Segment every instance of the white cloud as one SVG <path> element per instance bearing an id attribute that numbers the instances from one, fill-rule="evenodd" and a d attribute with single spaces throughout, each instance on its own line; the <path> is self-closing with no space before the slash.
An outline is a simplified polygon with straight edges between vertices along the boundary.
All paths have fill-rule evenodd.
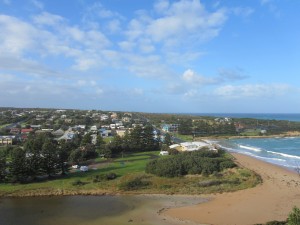
<path id="1" fill-rule="evenodd" d="M 286 84 L 268 84 L 270 85 L 262 84 L 250 84 L 246 85 L 235 86 L 231 85 L 226 85 L 218 88 L 213 92 L 218 96 L 228 98 L 258 98 L 269 98 L 271 97 L 284 95 L 291 91 L 293 88 Z"/>
<path id="2" fill-rule="evenodd" d="M 202 76 L 195 73 L 193 70 L 189 69 L 183 73 L 182 78 L 183 80 L 193 85 L 199 85 L 216 84 L 218 81 L 216 79 Z"/>
<path id="3" fill-rule="evenodd" d="M 33 26 L 18 19 L 13 17 L 4 15 L 0 15 L 0 29 L 3 35 L 0 35 L 0 53 L 3 55 L 7 54 L 11 54 L 22 55 L 23 51 L 31 48 L 34 47 L 34 37 L 36 34 L 36 30 Z"/>
<path id="4" fill-rule="evenodd" d="M 40 1 L 36 0 L 31 0 L 31 2 L 35 7 L 39 9 L 43 9 L 44 8 L 44 4 Z"/>
<path id="5" fill-rule="evenodd" d="M 236 15 L 238 16 L 247 17 L 253 14 L 256 11 L 252 8 L 248 7 L 234 7 L 233 9 L 232 7 L 232 12 Z"/>
<path id="6" fill-rule="evenodd" d="M 176 2 L 171 3 L 168 1 L 159 1 L 154 7 L 159 16 L 152 18 L 148 16 L 144 13 L 140 13 L 138 18 L 131 20 L 129 27 L 126 33 L 131 40 L 138 38 L 145 38 L 143 37 L 151 38 L 152 41 L 162 43 L 166 46 L 172 46 L 183 42 L 187 42 L 192 40 L 203 41 L 211 39 L 218 35 L 221 28 L 227 18 L 227 12 L 223 9 L 219 9 L 216 11 L 211 13 L 206 11 L 206 10 L 199 0 L 181 0 Z"/>
<path id="7" fill-rule="evenodd" d="M 49 12 L 42 12 L 42 13 L 33 17 L 33 21 L 37 24 L 42 25 L 56 26 L 63 22 L 65 19 L 62 17 L 58 15 L 47 13 Z"/>

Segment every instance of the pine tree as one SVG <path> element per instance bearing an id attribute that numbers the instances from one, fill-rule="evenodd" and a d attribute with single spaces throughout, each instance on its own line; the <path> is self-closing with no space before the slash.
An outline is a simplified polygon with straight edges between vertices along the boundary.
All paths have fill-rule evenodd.
<path id="1" fill-rule="evenodd" d="M 59 160 L 57 148 L 56 144 L 54 144 L 51 140 L 47 139 L 43 145 L 42 148 L 42 167 L 41 167 L 44 173 L 48 175 L 49 177 L 53 175 L 57 174 L 58 170 L 59 170 L 58 166 Z"/>
<path id="2" fill-rule="evenodd" d="M 155 140 L 153 131 L 154 131 L 153 127 L 151 125 L 147 125 L 143 130 L 142 135 L 142 151 L 151 151 L 158 150 L 159 146 L 157 141 Z"/>
<path id="3" fill-rule="evenodd" d="M 26 151 L 20 148 L 15 148 L 11 153 L 11 161 L 9 165 L 9 175 L 12 182 L 25 182 L 28 178 L 28 173 L 26 159 Z"/>
<path id="4" fill-rule="evenodd" d="M 168 133 L 165 134 L 163 145 L 164 144 L 168 146 L 170 146 L 172 143 L 171 139 L 171 135 Z"/>
<path id="5" fill-rule="evenodd" d="M 24 149 L 26 153 L 26 161 L 28 169 L 28 175 L 34 178 L 37 176 L 42 174 L 41 167 L 42 162 L 41 151 L 42 146 L 38 143 L 39 141 L 38 139 L 36 143 L 33 138 L 29 138 L 24 145 Z"/>
<path id="6" fill-rule="evenodd" d="M 5 180 L 6 176 L 6 155 L 4 151 L 0 151 L 0 182 L 3 182 Z"/>
<path id="7" fill-rule="evenodd" d="M 143 147 L 142 143 L 143 131 L 142 127 L 141 126 L 137 126 L 131 131 L 130 136 L 130 143 L 129 148 L 130 146 L 130 151 L 137 152 L 137 151 L 141 151 Z"/>

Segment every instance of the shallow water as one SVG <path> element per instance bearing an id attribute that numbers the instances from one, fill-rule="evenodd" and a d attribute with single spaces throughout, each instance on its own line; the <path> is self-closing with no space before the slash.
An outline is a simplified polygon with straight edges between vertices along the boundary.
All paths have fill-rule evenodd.
<path id="1" fill-rule="evenodd" d="M 8 198 L 0 199 L 0 225 L 60 225 L 111 225 L 128 224 L 133 225 L 142 224 L 146 225 L 155 224 L 180 224 L 180 221 L 175 222 L 158 215 L 158 211 L 164 208 L 191 205 L 206 201 L 197 197 L 187 196 L 66 196 L 64 197 L 45 197 L 23 198 Z"/>

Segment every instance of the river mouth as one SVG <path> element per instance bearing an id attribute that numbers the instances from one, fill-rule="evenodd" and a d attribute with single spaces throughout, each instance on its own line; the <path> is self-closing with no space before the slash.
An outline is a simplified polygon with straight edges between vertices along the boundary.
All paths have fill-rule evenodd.
<path id="1" fill-rule="evenodd" d="M 147 196 L 71 196 L 57 197 L 59 196 L 49 197 L 19 198 L 6 198 L 0 199 L 0 225 L 15 225 L 19 224 L 26 225 L 97 225 L 102 224 L 109 225 L 128 224 L 132 225 L 145 224 L 178 224 L 173 221 L 171 222 L 162 216 L 159 215 L 159 211 L 165 208 L 176 207 L 201 203 L 205 200 L 198 197 L 190 196 L 175 196 L 153 195 Z"/>

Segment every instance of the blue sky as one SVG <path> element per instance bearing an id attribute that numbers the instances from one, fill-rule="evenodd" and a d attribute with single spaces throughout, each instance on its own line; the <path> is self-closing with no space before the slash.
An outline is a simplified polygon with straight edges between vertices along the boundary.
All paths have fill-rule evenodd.
<path id="1" fill-rule="evenodd" d="M 43 107 L 110 110 L 156 112 L 231 113 L 295 113 L 300 112 L 300 19 L 299 13 L 300 1 L 290 0 L 232 0 L 228 1 L 198 0 L 160 0 L 156 1 L 122 0 L 0 0 L 0 106 L 29 107 Z"/>

